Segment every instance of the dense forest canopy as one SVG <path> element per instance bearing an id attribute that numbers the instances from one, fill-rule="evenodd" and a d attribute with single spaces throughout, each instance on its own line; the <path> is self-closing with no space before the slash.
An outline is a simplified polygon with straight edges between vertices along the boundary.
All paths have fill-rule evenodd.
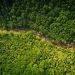
<path id="1" fill-rule="evenodd" d="M 38 31 L 42 32 L 43 34 L 48 36 L 50 38 L 61 41 L 70 43 L 72 43 L 70 42 L 75 43 L 75 1 L 73 0 L 0 0 L 0 28 L 8 29 L 12 28 L 11 29 L 22 27 L 23 28 L 30 28 L 35 30 Z"/>

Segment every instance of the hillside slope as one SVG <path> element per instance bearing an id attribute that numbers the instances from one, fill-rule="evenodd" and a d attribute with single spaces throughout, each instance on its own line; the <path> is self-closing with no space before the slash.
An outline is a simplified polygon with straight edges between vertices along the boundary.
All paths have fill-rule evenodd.
<path id="1" fill-rule="evenodd" d="M 53 45 L 52 43 L 45 41 L 46 40 L 42 38 L 35 34 L 34 33 L 32 30 L 28 31 L 12 31 L 0 30 L 0 75 L 75 75 L 75 51 L 71 49 L 67 49 Z"/>

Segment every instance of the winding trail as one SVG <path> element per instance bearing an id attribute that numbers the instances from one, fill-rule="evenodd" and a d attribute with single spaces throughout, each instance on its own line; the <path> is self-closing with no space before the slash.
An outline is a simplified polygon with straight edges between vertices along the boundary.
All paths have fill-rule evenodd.
<path id="1" fill-rule="evenodd" d="M 70 44 L 67 44 L 63 42 L 54 40 L 43 35 L 42 33 L 34 31 L 35 34 L 46 41 L 51 43 L 56 46 L 65 48 L 69 48 L 75 50 L 75 44 L 74 43 Z"/>

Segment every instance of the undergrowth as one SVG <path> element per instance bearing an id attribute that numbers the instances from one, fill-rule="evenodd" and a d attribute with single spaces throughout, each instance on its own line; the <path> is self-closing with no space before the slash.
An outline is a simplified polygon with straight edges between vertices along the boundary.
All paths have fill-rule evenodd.
<path id="1" fill-rule="evenodd" d="M 30 30 L 31 31 L 12 31 L 0 30 L 0 75 L 75 75 L 75 52 L 70 49 L 67 49 L 60 47 L 55 46 L 51 43 L 46 41 L 42 38 L 34 34 L 34 32 Z"/>

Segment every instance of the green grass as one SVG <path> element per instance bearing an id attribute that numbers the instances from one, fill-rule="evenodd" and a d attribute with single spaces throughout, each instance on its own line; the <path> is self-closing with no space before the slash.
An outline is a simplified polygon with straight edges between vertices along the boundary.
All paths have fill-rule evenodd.
<path id="1" fill-rule="evenodd" d="M 31 30 L 32 31 L 12 31 L 0 30 L 0 75 L 75 75 L 75 51 L 74 53 L 73 49 L 67 49 L 60 47 L 55 46 L 51 44 L 52 43 L 46 41 L 42 38 L 34 34 L 35 33 Z"/>

